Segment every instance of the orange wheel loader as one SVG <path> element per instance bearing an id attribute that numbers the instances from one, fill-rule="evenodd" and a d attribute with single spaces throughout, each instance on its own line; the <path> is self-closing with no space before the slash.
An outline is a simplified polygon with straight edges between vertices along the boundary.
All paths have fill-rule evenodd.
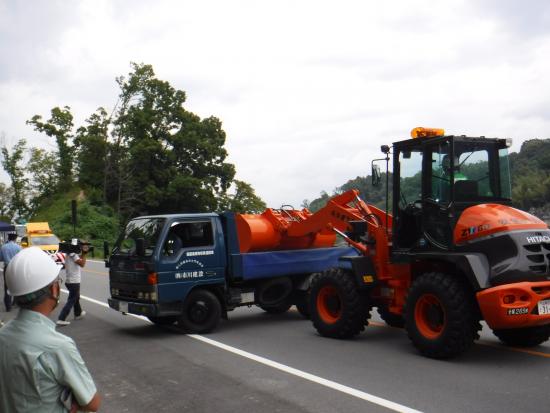
<path id="1" fill-rule="evenodd" d="M 503 343 L 513 346 L 536 346 L 548 340 L 550 335 L 550 231 L 544 222 L 530 214 L 512 207 L 508 150 L 511 140 L 480 137 L 448 136 L 440 129 L 415 128 L 409 139 L 382 146 L 385 157 L 372 162 L 373 185 L 381 182 L 379 161 L 386 162 L 386 212 L 362 202 L 356 190 L 340 195 L 337 209 L 328 204 L 322 223 L 340 233 L 361 253 L 357 256 L 340 258 L 349 261 L 349 266 L 326 270 L 313 278 L 309 292 L 309 311 L 314 326 L 321 335 L 336 338 L 349 338 L 361 332 L 368 323 L 372 308 L 376 306 L 382 318 L 390 325 L 404 328 L 413 344 L 423 355 L 434 358 L 449 358 L 465 352 L 478 337 L 483 319 Z M 388 192 L 390 159 L 393 163 L 392 191 Z"/>

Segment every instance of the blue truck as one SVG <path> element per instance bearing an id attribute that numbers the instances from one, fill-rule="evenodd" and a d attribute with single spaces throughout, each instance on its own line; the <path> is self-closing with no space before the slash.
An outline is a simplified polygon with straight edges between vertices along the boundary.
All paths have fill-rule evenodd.
<path id="1" fill-rule="evenodd" d="M 145 316 L 155 324 L 173 324 L 185 331 L 195 333 L 206 333 L 215 329 L 222 318 L 227 318 L 227 313 L 239 306 L 257 305 L 269 313 L 284 313 L 294 304 L 302 315 L 308 316 L 307 292 L 311 275 L 335 267 L 346 267 L 351 264 L 341 257 L 358 255 L 354 248 L 348 247 L 332 247 L 242 252 L 239 239 L 236 218 L 237 214 L 227 212 L 222 214 L 212 213 L 182 214 L 143 216 L 130 220 L 110 254 L 106 245 L 106 265 L 109 269 L 110 293 L 109 306 L 116 311 Z"/>

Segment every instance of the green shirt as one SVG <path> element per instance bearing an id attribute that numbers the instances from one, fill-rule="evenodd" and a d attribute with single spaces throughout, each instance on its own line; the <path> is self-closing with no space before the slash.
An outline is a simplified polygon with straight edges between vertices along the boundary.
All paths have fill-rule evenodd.
<path id="1" fill-rule="evenodd" d="M 90 374 L 73 340 L 66 336 L 57 332 L 53 321 L 38 312 L 21 309 L 16 317 L 0 329 L 0 412 L 27 413 L 33 412 L 48 413 L 68 412 L 60 401 L 60 396 L 64 388 L 69 388 L 78 404 L 85 405 L 91 401 L 97 390 Z"/>

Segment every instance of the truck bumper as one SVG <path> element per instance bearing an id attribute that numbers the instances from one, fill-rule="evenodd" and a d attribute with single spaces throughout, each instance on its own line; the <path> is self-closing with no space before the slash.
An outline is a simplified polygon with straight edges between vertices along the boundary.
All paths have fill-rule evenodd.
<path id="1" fill-rule="evenodd" d="M 120 312 L 146 316 L 149 317 L 157 317 L 176 316 L 180 315 L 182 310 L 181 303 L 177 303 L 159 304 L 125 301 L 117 299 L 109 298 L 108 301 L 109 306 L 113 309 Z"/>
<path id="2" fill-rule="evenodd" d="M 550 324 L 550 281 L 543 282 L 522 282 L 498 286 L 481 291 L 476 294 L 477 298 L 483 317 L 491 329 L 505 329 L 529 327 Z"/>

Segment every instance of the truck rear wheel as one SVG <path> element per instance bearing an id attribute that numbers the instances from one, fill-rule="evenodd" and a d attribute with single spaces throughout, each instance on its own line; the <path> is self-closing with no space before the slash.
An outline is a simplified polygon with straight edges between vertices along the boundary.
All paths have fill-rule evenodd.
<path id="1" fill-rule="evenodd" d="M 283 302 L 279 303 L 280 304 L 265 306 L 267 305 L 260 305 L 260 308 L 266 312 L 270 314 L 280 314 L 285 313 L 289 310 L 292 305 L 287 301 L 289 300 L 283 300 Z"/>
<path id="2" fill-rule="evenodd" d="M 415 279 L 411 286 L 405 305 L 405 327 L 408 335 L 413 344 L 423 355 L 433 358 L 447 358 L 455 356 L 467 350 L 478 337 L 478 332 L 481 327 L 473 299 L 473 295 L 462 281 L 450 275 L 435 272 L 424 274 Z"/>
<path id="3" fill-rule="evenodd" d="M 184 303 L 182 313 L 178 320 L 178 326 L 188 332 L 201 334 L 210 332 L 216 328 L 220 321 L 221 317 L 221 304 L 215 294 L 207 290 L 199 289 L 190 292 Z"/>
<path id="4" fill-rule="evenodd" d="M 310 319 L 309 298 L 309 291 L 296 291 L 295 294 L 295 303 L 297 311 L 306 319 Z"/>
<path id="5" fill-rule="evenodd" d="M 358 290 L 352 277 L 341 268 L 333 268 L 315 276 L 312 281 L 310 293 L 310 316 L 314 326 L 320 335 L 333 338 L 350 338 L 363 331 L 370 317 L 370 306 L 366 298 Z"/>
<path id="6" fill-rule="evenodd" d="M 514 329 L 496 329 L 492 332 L 498 337 L 500 341 L 507 345 L 521 347 L 533 347 L 543 343 L 550 339 L 550 325 L 546 325 L 542 326 L 538 326 Z"/>

